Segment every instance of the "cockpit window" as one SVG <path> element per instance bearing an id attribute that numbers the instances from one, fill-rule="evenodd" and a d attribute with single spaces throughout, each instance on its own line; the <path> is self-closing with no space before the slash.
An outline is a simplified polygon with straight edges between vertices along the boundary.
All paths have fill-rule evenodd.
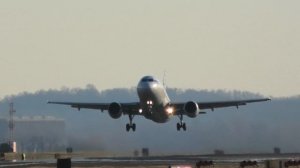
<path id="1" fill-rule="evenodd" d="M 141 79 L 143 80 L 140 81 L 145 82 L 156 82 L 158 81 L 153 78 L 154 77 L 149 76 L 147 76 Z"/>
<path id="2" fill-rule="evenodd" d="M 149 78 L 144 78 L 143 77 L 142 82 L 148 82 L 149 80 Z"/>

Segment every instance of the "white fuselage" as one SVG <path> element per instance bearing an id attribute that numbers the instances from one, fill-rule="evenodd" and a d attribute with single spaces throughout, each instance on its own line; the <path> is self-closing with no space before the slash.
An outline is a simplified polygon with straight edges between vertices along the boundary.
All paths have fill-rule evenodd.
<path id="1" fill-rule="evenodd" d="M 149 119 L 155 121 L 153 122 L 163 123 L 167 122 L 172 114 L 173 113 L 168 112 L 167 108 L 170 103 L 170 100 L 167 94 L 165 87 L 156 79 L 150 76 L 146 76 L 142 78 L 138 84 L 137 91 L 140 101 L 140 106 L 142 111 L 145 115 L 144 116 Z"/>

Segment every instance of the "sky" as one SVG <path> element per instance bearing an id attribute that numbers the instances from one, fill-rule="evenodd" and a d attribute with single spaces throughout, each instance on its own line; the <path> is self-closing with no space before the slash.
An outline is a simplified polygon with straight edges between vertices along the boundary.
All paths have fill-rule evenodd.
<path id="1" fill-rule="evenodd" d="M 167 87 L 216 90 L 220 89 L 249 91 L 262 94 L 266 96 L 282 97 L 299 95 L 300 91 L 300 0 L 253 0 L 249 1 L 231 0 L 224 1 L 208 0 L 117 0 L 92 0 L 86 1 L 64 0 L 60 1 L 20 0 L 2 0 L 0 4 L 0 97 L 25 92 L 34 92 L 39 90 L 58 89 L 65 87 L 84 87 L 88 84 L 93 84 L 100 90 L 115 88 L 128 88 L 135 87 L 139 79 L 145 75 L 153 75 L 162 80 L 165 71 Z"/>

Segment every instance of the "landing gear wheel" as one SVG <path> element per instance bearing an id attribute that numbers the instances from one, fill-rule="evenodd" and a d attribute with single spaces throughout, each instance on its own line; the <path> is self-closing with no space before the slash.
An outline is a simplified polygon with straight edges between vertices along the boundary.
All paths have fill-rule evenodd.
<path id="1" fill-rule="evenodd" d="M 133 122 L 132 127 L 133 132 L 135 132 L 136 128 L 136 124 L 134 123 Z"/>
<path id="2" fill-rule="evenodd" d="M 134 115 L 129 115 L 129 121 L 131 121 L 127 124 L 126 125 L 126 131 L 129 132 L 130 130 L 131 128 L 133 132 L 136 130 L 136 124 L 132 122 L 132 121 L 134 117 Z"/>
<path id="3" fill-rule="evenodd" d="M 128 124 L 126 124 L 126 131 L 129 132 L 130 130 L 130 125 Z"/>
<path id="4" fill-rule="evenodd" d="M 177 131 L 180 131 L 181 126 L 178 122 L 177 125 Z"/>
<path id="5" fill-rule="evenodd" d="M 182 114 L 178 115 L 178 116 L 180 120 L 179 124 L 178 122 L 177 125 L 177 131 L 180 131 L 181 127 L 184 131 L 186 131 L 186 127 L 187 128 L 185 123 L 183 121 L 183 114 Z"/>
<path id="6" fill-rule="evenodd" d="M 136 129 L 136 124 L 134 123 L 132 124 L 126 124 L 126 131 L 129 132 L 130 130 L 131 128 L 134 133 Z"/>
<path id="7" fill-rule="evenodd" d="M 183 130 L 186 131 L 186 124 L 184 122 L 182 125 Z"/>

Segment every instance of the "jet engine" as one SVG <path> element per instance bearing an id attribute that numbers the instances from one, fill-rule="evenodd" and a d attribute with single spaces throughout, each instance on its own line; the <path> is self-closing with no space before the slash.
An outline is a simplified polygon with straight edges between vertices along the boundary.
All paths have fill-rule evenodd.
<path id="1" fill-rule="evenodd" d="M 117 119 L 121 117 L 122 113 L 122 108 L 121 104 L 117 103 L 118 102 L 114 102 L 110 104 L 108 110 L 109 114 L 113 119 Z"/>
<path id="2" fill-rule="evenodd" d="M 184 104 L 184 110 L 187 116 L 191 118 L 195 118 L 197 115 L 199 111 L 199 108 L 197 103 L 192 101 L 190 101 Z"/>

